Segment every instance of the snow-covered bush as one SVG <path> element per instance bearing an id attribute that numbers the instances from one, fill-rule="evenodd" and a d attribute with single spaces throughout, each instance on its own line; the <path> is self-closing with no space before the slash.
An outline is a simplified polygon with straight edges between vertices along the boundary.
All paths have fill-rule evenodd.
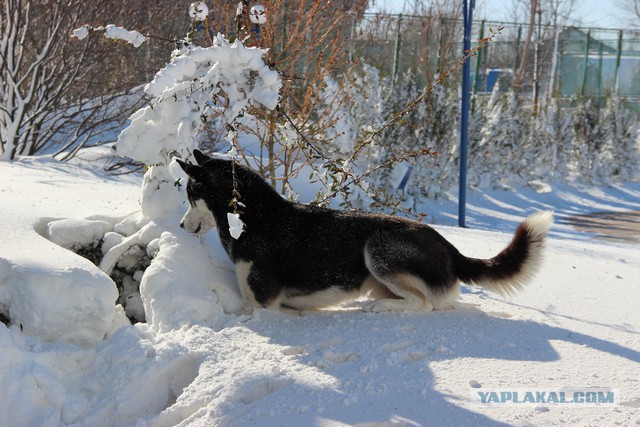
<path id="1" fill-rule="evenodd" d="M 459 97 L 458 92 L 444 86 L 438 86 L 420 108 L 421 113 L 420 122 L 422 127 L 420 131 L 424 135 L 422 144 L 432 148 L 436 155 L 419 157 L 414 170 L 413 184 L 418 190 L 416 197 L 424 197 L 437 199 L 457 185 L 458 179 L 459 145 Z"/>
<path id="2" fill-rule="evenodd" d="M 317 111 L 315 115 L 314 132 L 319 132 L 314 141 L 313 154 L 323 161 L 322 166 L 310 165 L 314 168 L 313 179 L 320 182 L 324 188 L 319 191 L 313 203 L 327 204 L 336 199 L 339 206 L 353 208 L 375 207 L 375 201 L 386 189 L 386 169 L 375 170 L 388 159 L 387 145 L 380 142 L 385 139 L 368 140 L 369 133 L 376 129 L 388 114 L 386 84 L 380 84 L 378 69 L 365 65 L 362 71 L 354 74 L 354 82 L 349 85 L 340 84 L 332 78 L 326 76 L 319 91 L 320 102 L 316 105 Z M 369 170 L 376 173 L 369 174 Z"/>
<path id="3" fill-rule="evenodd" d="M 598 169 L 602 178 L 632 179 L 638 171 L 640 164 L 640 148 L 638 138 L 640 134 L 640 124 L 637 113 L 629 109 L 625 109 L 619 96 L 612 94 L 607 99 L 605 107 L 601 114 L 601 130 L 605 139 L 601 152 L 596 155 L 599 165 Z"/>
<path id="4" fill-rule="evenodd" d="M 591 100 L 581 100 L 575 110 L 573 116 L 574 137 L 572 141 L 573 149 L 573 154 L 572 163 L 575 168 L 575 172 L 585 178 L 592 179 L 599 175 L 598 169 L 599 165 L 595 157 L 604 143 L 604 139 L 601 130 L 599 118 L 599 109 L 596 103 Z"/>
<path id="5" fill-rule="evenodd" d="M 525 143 L 527 130 L 518 96 L 512 89 L 502 95 L 496 87 L 486 110 L 488 115 L 480 132 L 480 139 L 477 145 L 471 147 L 469 156 L 470 160 L 469 167 L 473 169 L 477 178 L 472 183 L 482 189 L 487 189 L 496 185 L 507 185 L 523 178 L 526 161 L 522 155 L 526 150 Z M 495 100 L 496 95 L 501 99 Z"/>
<path id="6" fill-rule="evenodd" d="M 608 97 L 603 109 L 589 99 L 551 99 L 542 105 L 538 114 L 532 114 L 531 100 L 508 89 L 502 84 L 497 84 L 490 96 L 475 94 L 470 120 L 468 174 L 468 181 L 471 186 L 482 189 L 511 187 L 534 181 L 548 183 L 554 180 L 587 179 L 610 180 L 631 178 L 637 173 L 640 156 L 638 152 L 638 117 L 633 111 L 623 108 L 622 102 L 615 96 Z M 361 153 L 362 170 L 374 167 L 411 149 L 430 147 L 438 155 L 418 157 L 412 172 L 407 194 L 419 197 L 438 198 L 458 185 L 459 107 L 458 87 L 452 86 L 437 86 L 417 107 L 392 126 L 388 128 Z M 352 85 L 353 103 L 350 111 L 354 125 L 361 131 L 359 138 L 366 136 L 366 131 L 384 122 L 403 107 L 405 100 L 416 96 L 419 90 L 411 73 L 407 73 L 394 84 L 378 75 L 377 70 L 364 66 Z M 378 188 L 392 188 L 397 182 L 397 175 L 391 171 L 378 171 L 371 182 Z"/>
<path id="7" fill-rule="evenodd" d="M 153 81 L 145 86 L 145 90 L 153 99 L 150 104 L 137 112 L 131 118 L 131 124 L 120 134 L 116 147 L 117 153 L 151 165 L 145 176 L 142 200 L 142 213 L 149 218 L 156 219 L 164 218 L 173 220 L 177 217 L 172 214 L 180 204 L 180 192 L 176 191 L 175 180 L 168 167 L 173 155 L 188 159 L 192 150 L 197 147 L 197 137 L 203 126 L 203 119 L 213 107 L 225 106 L 223 114 L 230 127 L 237 118 L 248 106 L 259 103 L 273 110 L 279 101 L 278 91 L 281 85 L 279 75 L 264 63 L 262 56 L 266 51 L 256 48 L 246 48 L 239 39 L 231 43 L 219 34 L 213 41 L 213 46 L 204 48 L 185 42 L 182 48 L 173 52 L 171 63 L 157 73 Z"/>
<path id="8" fill-rule="evenodd" d="M 279 100 L 280 77 L 277 72 L 268 67 L 262 58 L 266 50 L 246 46 L 237 38 L 233 43 L 218 34 L 208 47 L 195 46 L 186 38 L 172 54 L 172 60 L 143 88 L 152 101 L 131 116 L 129 126 L 122 131 L 115 146 L 117 153 L 145 163 L 148 167 L 143 180 L 140 211 L 124 218 L 108 222 L 100 231 L 92 222 L 93 235 L 74 240 L 74 233 L 50 233 L 50 238 L 56 242 L 56 236 L 72 236 L 69 241 L 57 243 L 90 257 L 117 283 L 119 293 L 118 302 L 132 321 L 146 320 L 153 328 L 168 329 L 195 322 L 220 327 L 225 313 L 238 312 L 243 306 L 235 282 L 226 265 L 226 256 L 205 248 L 199 238 L 188 234 L 179 228 L 179 221 L 187 206 L 184 185 L 185 174 L 172 161 L 174 155 L 188 160 L 196 147 L 205 120 L 215 113 L 222 116 L 227 125 L 230 152 L 235 152 L 237 120 L 248 107 L 261 105 L 274 110 Z M 114 37 L 140 43 L 138 33 L 121 29 L 108 32 Z M 52 230 L 61 226 L 57 221 L 50 224 Z M 120 27 L 106 26 L 106 30 Z"/>
<path id="9" fill-rule="evenodd" d="M 146 163 L 149 167 L 145 175 L 142 189 L 141 210 L 134 220 L 137 230 L 106 252 L 100 267 L 109 272 L 133 246 L 156 243 L 157 247 L 156 258 L 165 262 L 153 262 L 140 279 L 140 290 L 147 320 L 156 326 L 171 327 L 180 323 L 180 315 L 176 318 L 166 311 L 175 312 L 166 296 L 159 292 L 158 277 L 169 286 L 180 278 L 167 274 L 167 263 L 189 263 L 190 260 L 175 257 L 181 246 L 192 245 L 195 237 L 185 235 L 177 226 L 186 206 L 186 197 L 179 180 L 185 177 L 178 168 L 169 166 L 173 156 L 189 158 L 193 149 L 197 147 L 198 135 L 203 127 L 203 121 L 213 108 L 222 108 L 222 114 L 229 127 L 229 143 L 235 144 L 235 121 L 249 106 L 260 104 L 271 109 L 275 108 L 279 99 L 280 78 L 276 72 L 268 67 L 263 60 L 264 49 L 246 47 L 237 39 L 232 43 L 220 35 L 214 37 L 211 47 L 199 47 L 185 41 L 180 49 L 173 52 L 171 63 L 157 73 L 153 81 L 146 85 L 145 90 L 153 98 L 150 104 L 131 116 L 131 124 L 120 134 L 116 147 L 118 153 Z M 191 290 L 191 304 L 195 307 L 203 304 L 215 305 L 215 296 L 192 298 L 202 292 L 206 294 L 211 291 L 205 282 L 193 285 L 202 291 Z M 228 292 L 221 288 L 229 283 L 222 283 L 217 287 L 218 303 L 228 303 L 223 308 L 233 311 L 239 309 L 239 303 L 220 296 Z M 199 311 L 199 316 L 188 315 L 189 319 L 200 318 L 205 322 L 217 314 L 210 308 Z M 174 265 L 173 270 L 178 272 L 181 268 Z M 215 280 L 215 271 L 209 281 Z M 175 256 L 168 256 L 167 251 Z"/>
<path id="10" fill-rule="evenodd" d="M 414 73 L 408 72 L 395 82 L 385 78 L 381 78 L 378 69 L 365 65 L 356 76 L 352 89 L 351 116 L 358 133 L 357 144 L 364 144 L 355 161 L 358 172 L 365 173 L 369 170 L 376 170 L 368 178 L 369 187 L 378 190 L 378 194 L 373 194 L 373 200 L 368 205 L 373 208 L 385 210 L 397 210 L 400 197 L 395 192 L 406 183 L 402 182 L 410 175 L 412 184 L 407 187 L 409 195 L 420 197 L 437 197 L 451 186 L 455 177 L 455 167 L 451 164 L 457 161 L 457 145 L 455 139 L 457 135 L 457 93 L 440 85 L 434 87 L 417 106 L 392 125 L 384 127 L 384 124 L 405 108 L 408 100 L 414 99 L 420 91 Z M 374 139 L 369 139 L 370 133 L 381 127 L 382 131 Z M 380 192 L 389 194 L 386 199 L 382 199 Z M 420 151 L 429 147 L 430 153 Z"/>
<path id="11" fill-rule="evenodd" d="M 559 99 L 552 99 L 547 105 L 537 116 L 533 118 L 532 129 L 529 133 L 527 147 L 533 152 L 529 154 L 530 164 L 528 179 L 541 180 L 563 179 L 569 175 L 571 162 L 573 133 L 571 127 L 573 118 L 570 110 L 562 109 Z"/>
<path id="12" fill-rule="evenodd" d="M 348 107 L 348 99 L 345 95 L 343 90 L 338 82 L 329 76 L 325 76 L 323 88 L 320 92 L 320 97 L 322 101 L 321 106 L 327 112 L 320 116 L 329 123 L 324 128 L 324 138 L 328 143 L 330 149 L 340 155 L 345 155 L 353 151 L 357 136 L 357 128 Z"/>

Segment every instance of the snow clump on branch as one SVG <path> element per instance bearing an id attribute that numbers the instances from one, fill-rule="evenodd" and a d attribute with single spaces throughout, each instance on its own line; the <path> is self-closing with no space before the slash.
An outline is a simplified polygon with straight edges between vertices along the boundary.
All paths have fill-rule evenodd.
<path id="1" fill-rule="evenodd" d="M 74 30 L 71 36 L 83 40 L 88 36 L 90 31 L 103 31 L 105 37 L 112 39 L 125 41 L 131 44 L 136 48 L 141 46 L 148 38 L 137 31 L 130 31 L 113 24 L 110 24 L 105 27 L 100 26 L 95 28 L 89 25 L 85 25 Z"/>
<path id="2" fill-rule="evenodd" d="M 247 48 L 238 39 L 233 44 L 220 35 L 214 38 L 212 47 L 194 47 L 189 45 L 173 52 L 172 62 L 157 73 L 153 80 L 145 88 L 145 92 L 154 97 L 150 105 L 141 109 L 131 117 L 131 125 L 120 134 L 116 147 L 119 153 L 150 165 L 168 161 L 170 153 L 175 152 L 187 158 L 196 146 L 196 137 L 203 128 L 202 118 L 208 108 L 227 106 L 224 112 L 225 119 L 230 125 L 248 106 L 258 103 L 273 110 L 279 102 L 280 76 L 267 66 L 262 57 L 267 50 L 256 48 Z"/>

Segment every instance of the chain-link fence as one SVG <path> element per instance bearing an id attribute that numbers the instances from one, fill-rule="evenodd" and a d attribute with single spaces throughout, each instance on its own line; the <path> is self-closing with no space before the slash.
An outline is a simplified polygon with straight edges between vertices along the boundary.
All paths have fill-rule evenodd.
<path id="1" fill-rule="evenodd" d="M 507 80 L 514 75 L 525 60 L 525 76 L 521 91 L 538 97 L 565 96 L 603 97 L 610 93 L 615 93 L 637 106 L 640 102 L 640 31 L 585 28 L 538 25 L 534 28 L 531 46 L 527 58 L 522 55 L 529 25 L 488 21 L 474 21 L 472 41 L 486 37 L 499 28 L 503 28 L 493 41 L 479 51 L 471 60 L 473 91 L 477 93 L 490 92 L 500 77 Z M 367 15 L 353 31 L 350 48 L 353 56 L 381 70 L 382 74 L 394 78 L 410 70 L 424 83 L 433 81 L 435 75 L 443 73 L 462 57 L 462 21 L 453 18 L 392 15 Z"/>

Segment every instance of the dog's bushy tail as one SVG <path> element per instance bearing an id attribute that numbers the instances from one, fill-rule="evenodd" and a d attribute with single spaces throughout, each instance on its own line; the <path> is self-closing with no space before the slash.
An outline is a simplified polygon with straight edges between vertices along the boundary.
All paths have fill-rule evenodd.
<path id="1" fill-rule="evenodd" d="M 523 287 L 536 273 L 542 261 L 543 249 L 547 233 L 553 221 L 553 211 L 542 211 L 530 216 L 519 225 L 512 240 L 508 246 L 496 256 L 490 259 L 480 259 L 470 258 L 460 255 L 456 263 L 457 276 L 463 282 L 471 285 L 480 286 L 488 290 L 504 295 L 512 294 Z"/>

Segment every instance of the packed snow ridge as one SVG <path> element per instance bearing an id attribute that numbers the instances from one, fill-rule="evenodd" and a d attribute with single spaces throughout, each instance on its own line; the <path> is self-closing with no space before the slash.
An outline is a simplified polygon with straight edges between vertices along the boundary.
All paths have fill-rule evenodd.
<path id="1" fill-rule="evenodd" d="M 0 311 L 10 319 L 9 326 L 0 322 L 0 418 L 16 425 L 137 426 L 284 425 L 427 425 L 435 421 L 458 425 L 528 424 L 541 425 L 612 423 L 629 426 L 637 422 L 640 384 L 636 371 L 640 360 L 637 274 L 640 255 L 627 244 L 591 240 L 561 220 L 569 215 L 599 210 L 640 210 L 640 188 L 637 184 L 599 188 L 556 186 L 547 194 L 524 188 L 515 193 L 499 191 L 469 197 L 469 224 L 503 233 L 438 226 L 439 231 L 466 254 L 491 255 L 503 247 L 523 212 L 555 206 L 560 220 L 553 228 L 541 274 L 517 296 L 507 299 L 465 287 L 456 310 L 430 313 L 363 313 L 359 303 L 321 312 L 298 315 L 262 310 L 243 315 L 233 268 L 213 232 L 199 238 L 187 234 L 174 223 L 153 223 L 139 216 L 139 182 L 129 177 L 115 179 L 72 165 L 27 158 L 15 163 L 0 162 L 0 209 L 5 220 L 0 223 Z M 470 390 L 526 388 L 553 389 L 578 386 L 615 388 L 621 400 L 614 406 L 473 406 L 469 400 Z M 117 286 L 96 264 L 103 255 L 103 247 L 113 249 L 146 227 L 113 270 L 130 277 L 129 289 L 138 288 L 146 321 L 131 325 L 124 312 L 136 306 L 121 306 Z M 428 205 L 439 222 L 450 222 L 449 213 L 455 210 L 454 202 L 444 201 Z M 83 250 L 95 257 L 94 263 L 71 252 Z M 139 260 L 146 256 L 151 264 L 143 272 Z"/>

